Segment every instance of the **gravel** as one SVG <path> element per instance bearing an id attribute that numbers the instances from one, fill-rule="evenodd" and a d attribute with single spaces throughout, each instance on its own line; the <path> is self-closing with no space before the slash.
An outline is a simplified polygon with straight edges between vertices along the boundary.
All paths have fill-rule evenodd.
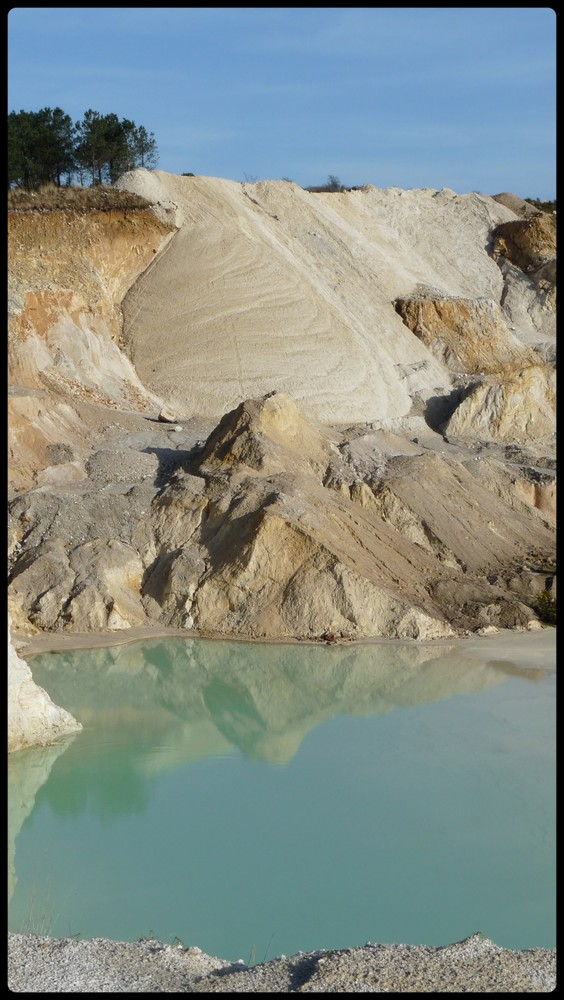
<path id="1" fill-rule="evenodd" d="M 80 940 L 8 933 L 8 988 L 14 992 L 329 992 L 452 992 L 553 992 L 556 985 L 556 949 L 507 950 L 478 933 L 462 941 L 445 947 L 432 947 L 401 944 L 368 944 L 358 948 L 297 954 L 289 958 L 284 956 L 250 967 L 207 955 L 197 948 L 168 945 L 156 940 L 143 940 L 133 943 L 117 942 L 104 939 Z"/>

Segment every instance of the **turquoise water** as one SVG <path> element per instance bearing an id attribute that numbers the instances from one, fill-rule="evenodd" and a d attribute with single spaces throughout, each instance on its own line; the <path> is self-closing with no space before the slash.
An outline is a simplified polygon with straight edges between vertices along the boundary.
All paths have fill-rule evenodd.
<path id="1" fill-rule="evenodd" d="M 131 940 L 146 936 L 193 945 L 224 958 L 252 963 L 281 954 L 361 945 L 369 941 L 445 945 L 479 930 L 507 948 L 555 947 L 555 654 L 553 629 L 497 642 L 348 646 L 261 645 L 180 638 L 37 656 L 30 660 L 35 680 L 83 723 L 83 731 L 61 745 L 9 755 L 9 924 L 10 930 Z"/>

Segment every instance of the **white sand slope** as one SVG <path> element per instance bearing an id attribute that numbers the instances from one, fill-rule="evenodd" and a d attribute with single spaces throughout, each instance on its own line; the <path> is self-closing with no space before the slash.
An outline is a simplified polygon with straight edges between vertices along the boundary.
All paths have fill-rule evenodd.
<path id="1" fill-rule="evenodd" d="M 516 218 L 512 211 L 487 196 L 431 190 L 366 189 L 342 193 L 309 193 L 289 181 L 263 181 L 251 185 L 211 177 L 182 177 L 159 171 L 138 170 L 124 176 L 118 184 L 177 210 L 178 233 L 128 293 L 123 303 L 125 345 L 143 383 L 181 413 L 218 417 L 245 399 L 276 390 L 290 393 L 308 417 L 330 424 L 385 419 L 408 414 L 415 394 L 425 397 L 448 390 L 451 376 L 429 350 L 407 329 L 393 307 L 393 299 L 430 290 L 442 296 L 482 297 L 500 303 L 504 276 L 487 251 L 491 227 Z"/>

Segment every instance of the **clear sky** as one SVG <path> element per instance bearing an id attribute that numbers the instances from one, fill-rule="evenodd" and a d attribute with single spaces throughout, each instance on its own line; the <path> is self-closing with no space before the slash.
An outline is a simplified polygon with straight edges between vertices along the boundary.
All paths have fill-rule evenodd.
<path id="1" fill-rule="evenodd" d="M 89 107 L 102 114 L 115 113 L 154 133 L 159 153 L 158 168 L 173 173 L 189 172 L 239 181 L 288 178 L 303 186 L 322 184 L 333 174 L 345 185 L 373 184 L 378 187 L 441 188 L 494 194 L 507 190 L 525 197 L 548 199 L 556 196 L 556 15 L 552 8 L 51 8 L 15 7 L 8 14 L 8 112 L 59 106 L 77 122 Z"/>

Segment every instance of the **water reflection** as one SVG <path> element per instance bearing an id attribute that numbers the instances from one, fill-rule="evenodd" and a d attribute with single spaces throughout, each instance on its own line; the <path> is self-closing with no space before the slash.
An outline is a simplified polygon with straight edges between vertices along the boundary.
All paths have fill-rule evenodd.
<path id="1" fill-rule="evenodd" d="M 535 684 L 554 663 L 554 636 L 547 635 L 510 637 L 503 642 L 509 654 L 502 658 L 492 642 L 440 645 L 375 644 L 346 647 L 322 646 L 270 645 L 178 639 L 38 656 L 31 660 L 35 680 L 46 688 L 53 699 L 73 713 L 86 729 L 103 729 L 109 742 L 133 745 L 138 732 L 141 742 L 163 743 L 162 754 L 142 763 L 154 772 L 182 760 L 222 753 L 234 746 L 249 759 L 282 765 L 290 761 L 308 732 L 337 715 L 360 716 L 385 714 L 397 708 L 426 704 L 490 688 L 515 675 Z M 525 648 L 530 666 L 519 665 L 513 657 L 516 650 Z"/>
<path id="2" fill-rule="evenodd" d="M 547 722 L 547 693 L 542 683 L 555 669 L 554 631 L 436 644 L 374 644 L 347 646 L 260 645 L 179 638 L 36 656 L 29 661 L 36 681 L 85 726 L 67 745 L 10 755 L 9 834 L 13 885 L 15 838 L 20 835 L 23 873 L 12 910 L 13 929 L 19 929 L 29 894 L 43 876 L 36 865 L 37 844 L 46 846 L 49 857 L 43 866 L 66 892 L 71 884 L 77 901 L 64 905 L 65 924 L 54 932 L 132 939 L 151 930 L 165 941 L 177 934 L 216 954 L 240 958 L 236 937 L 251 945 L 284 921 L 296 936 L 274 946 L 278 952 L 360 944 L 369 939 L 448 943 L 480 928 L 508 947 L 532 946 L 551 933 L 552 802 L 550 784 L 552 727 Z M 503 941 L 495 929 L 514 920 L 514 937 Z M 443 898 L 430 929 L 428 900 Z M 464 918 L 456 932 L 453 915 L 459 904 Z M 254 879 L 257 891 L 240 912 Z M 441 867 L 448 873 L 443 885 L 436 883 Z M 227 945 L 216 944 L 220 926 Z M 481 926 L 483 911 L 493 924 Z"/>
<path id="3" fill-rule="evenodd" d="M 11 754 L 9 758 L 8 783 L 8 900 L 13 895 L 17 880 L 15 868 L 15 840 L 26 819 L 31 815 L 39 789 L 45 784 L 56 761 L 72 743 L 76 734 L 72 734 L 53 745 L 29 749 Z"/>

